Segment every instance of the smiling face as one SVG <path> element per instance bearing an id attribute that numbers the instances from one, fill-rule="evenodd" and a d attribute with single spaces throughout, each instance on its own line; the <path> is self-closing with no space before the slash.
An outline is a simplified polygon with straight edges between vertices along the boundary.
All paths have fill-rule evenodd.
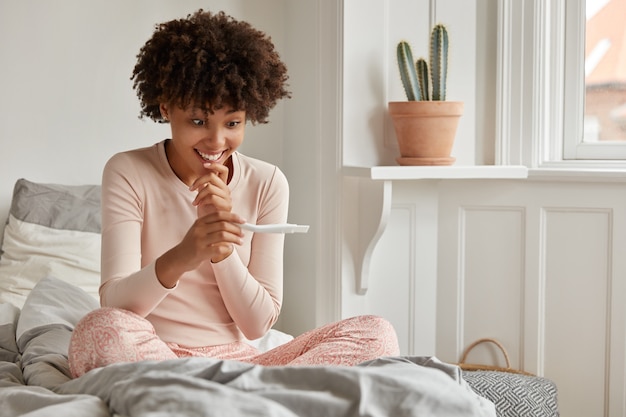
<path id="1" fill-rule="evenodd" d="M 190 185 L 197 178 L 207 172 L 204 163 L 216 163 L 228 166 L 229 170 L 229 178 L 232 171 L 232 163 L 231 156 L 243 142 L 246 118 L 246 111 L 237 111 L 227 107 L 216 109 L 212 113 L 193 107 L 183 109 L 175 105 L 161 104 L 161 110 L 162 116 L 170 122 L 172 134 L 172 139 L 167 143 L 166 150 L 169 163 L 174 172 L 185 184 Z"/>

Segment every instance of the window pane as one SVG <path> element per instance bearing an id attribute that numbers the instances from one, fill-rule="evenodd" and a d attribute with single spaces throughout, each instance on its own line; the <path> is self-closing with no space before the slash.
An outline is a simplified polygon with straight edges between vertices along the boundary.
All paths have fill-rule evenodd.
<path id="1" fill-rule="evenodd" d="M 626 141 L 626 0 L 586 0 L 585 79 L 586 92 L 585 99 L 584 142 L 588 143 Z"/>

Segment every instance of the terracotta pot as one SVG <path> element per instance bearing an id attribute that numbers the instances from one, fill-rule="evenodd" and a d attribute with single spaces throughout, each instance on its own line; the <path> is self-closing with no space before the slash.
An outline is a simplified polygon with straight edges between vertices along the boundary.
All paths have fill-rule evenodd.
<path id="1" fill-rule="evenodd" d="M 463 113 L 464 103 L 452 101 L 404 101 L 402 102 L 389 102 L 389 112 L 393 121 L 400 152 L 400 157 L 395 160 L 401 165 L 452 165 L 455 160 L 451 153 L 460 117 Z"/>

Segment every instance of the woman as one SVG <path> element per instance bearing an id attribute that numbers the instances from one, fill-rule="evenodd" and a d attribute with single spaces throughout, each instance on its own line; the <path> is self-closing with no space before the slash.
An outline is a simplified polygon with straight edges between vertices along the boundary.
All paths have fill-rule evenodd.
<path id="1" fill-rule="evenodd" d="M 269 112 L 279 100 L 290 96 L 286 89 L 287 71 L 269 38 L 258 30 L 223 13 L 214 14 L 200 10 L 186 18 L 163 23 L 140 50 L 132 78 L 142 109 L 142 116 L 171 125 L 171 138 L 149 147 L 113 155 L 104 168 L 102 186 L 102 260 L 101 309 L 91 312 L 76 326 L 69 348 L 70 371 L 78 377 L 91 369 L 118 362 L 198 356 L 238 360 L 265 365 L 306 364 L 354 364 L 380 356 L 399 354 L 396 335 L 389 323 L 379 317 L 362 316 L 333 323 L 298 336 L 293 341 L 262 354 L 242 340 L 262 337 L 278 319 L 282 301 L 283 234 L 258 234 L 241 230 L 242 222 L 262 224 L 283 223 L 287 220 L 289 192 L 286 177 L 276 166 L 236 152 L 243 141 L 246 122 L 266 123 Z"/>

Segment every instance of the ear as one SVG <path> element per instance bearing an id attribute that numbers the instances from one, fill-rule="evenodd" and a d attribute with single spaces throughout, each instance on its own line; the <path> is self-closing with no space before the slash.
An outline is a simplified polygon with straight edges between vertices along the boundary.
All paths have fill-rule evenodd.
<path id="1" fill-rule="evenodd" d="M 160 112 L 162 117 L 164 121 L 169 121 L 169 108 L 167 104 L 163 103 L 162 102 L 159 106 Z"/>

